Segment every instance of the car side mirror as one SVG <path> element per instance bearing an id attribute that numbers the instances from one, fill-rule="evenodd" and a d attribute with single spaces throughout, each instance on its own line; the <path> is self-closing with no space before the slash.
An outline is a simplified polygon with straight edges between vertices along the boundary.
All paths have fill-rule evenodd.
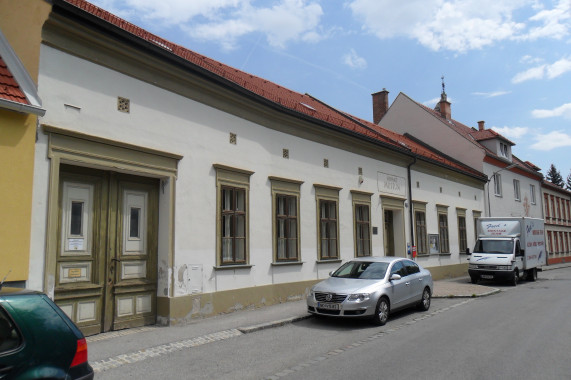
<path id="1" fill-rule="evenodd" d="M 471 255 L 470 249 L 468 248 L 466 248 L 466 255 L 469 255 L 467 256 Z"/>
<path id="2" fill-rule="evenodd" d="M 391 281 L 396 280 L 400 280 L 402 277 L 398 274 L 394 273 L 396 274 L 392 274 L 390 277 L 390 279 Z"/>
<path id="3" fill-rule="evenodd" d="M 329 274 L 330 278 L 334 272 L 335 271 L 330 271 Z"/>

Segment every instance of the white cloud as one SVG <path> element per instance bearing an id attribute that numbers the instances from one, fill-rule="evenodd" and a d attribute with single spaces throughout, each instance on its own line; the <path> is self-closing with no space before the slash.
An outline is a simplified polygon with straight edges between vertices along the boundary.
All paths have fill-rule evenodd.
<path id="1" fill-rule="evenodd" d="M 492 126 L 494 127 L 490 128 L 499 133 L 503 136 L 510 139 L 518 139 L 528 134 L 529 130 L 527 127 L 510 127 L 506 126 L 502 127 L 498 127 Z"/>
<path id="2" fill-rule="evenodd" d="M 535 143 L 531 145 L 532 149 L 543 151 L 548 151 L 552 150 L 556 148 L 567 147 L 571 147 L 571 135 L 567 134 L 560 131 L 552 131 L 551 133 L 535 136 Z"/>
<path id="3" fill-rule="evenodd" d="M 544 24 L 540 26 L 531 28 L 525 38 L 533 40 L 546 37 L 550 38 L 561 39 L 568 35 L 571 25 L 571 1 L 567 0 L 559 0 L 559 3 L 551 10 L 542 10 L 532 17 L 530 19 Z"/>
<path id="4" fill-rule="evenodd" d="M 275 47 L 283 48 L 290 41 L 316 42 L 322 38 L 319 28 L 323 10 L 316 0 L 274 0 L 272 4 L 259 6 L 252 0 L 164 0 L 160 1 L 152 0 L 94 0 L 95 3 L 122 17 L 129 15 L 145 21 L 150 21 L 164 28 L 177 27 L 194 38 L 218 42 L 226 49 L 234 49 L 239 38 L 250 33 L 264 33 L 269 44 Z"/>
<path id="5" fill-rule="evenodd" d="M 569 19 L 570 0 L 560 0 L 551 11 L 544 9 L 534 0 L 358 0 L 352 0 L 347 4 L 354 16 L 364 23 L 362 28 L 382 39 L 402 36 L 413 39 L 432 50 L 448 50 L 460 52 L 482 48 L 503 40 L 526 40 L 542 38 L 560 38 L 569 34 L 571 26 Z M 532 17 L 525 18 L 531 11 Z"/>
<path id="6" fill-rule="evenodd" d="M 490 98 L 506 95 L 512 92 L 510 91 L 496 91 L 494 92 L 477 92 L 471 93 L 474 95 Z"/>
<path id="7" fill-rule="evenodd" d="M 519 73 L 515 75 L 512 79 L 512 83 L 516 84 L 524 82 L 530 80 L 549 79 L 553 79 L 571 71 L 571 59 L 567 58 L 563 58 L 551 64 L 543 64 L 529 69 L 525 71 Z"/>
<path id="8" fill-rule="evenodd" d="M 349 53 L 345 54 L 343 57 L 343 62 L 348 66 L 354 69 L 365 69 L 367 66 L 367 61 L 363 58 L 358 55 L 354 49 L 351 49 Z"/>
<path id="9" fill-rule="evenodd" d="M 567 119 L 571 119 L 571 103 L 567 103 L 560 106 L 550 110 L 543 109 L 533 110 L 531 115 L 535 118 L 542 118 L 559 117 L 563 117 Z"/>

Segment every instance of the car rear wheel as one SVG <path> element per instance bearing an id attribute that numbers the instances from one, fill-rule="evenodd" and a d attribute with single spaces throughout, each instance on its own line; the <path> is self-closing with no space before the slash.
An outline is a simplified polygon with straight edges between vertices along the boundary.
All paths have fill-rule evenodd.
<path id="1" fill-rule="evenodd" d="M 378 302 L 376 307 L 375 314 L 373 320 L 377 325 L 381 326 L 385 325 L 388 319 L 390 311 L 389 300 L 385 297 L 381 297 Z"/>
<path id="2" fill-rule="evenodd" d="M 426 287 L 423 292 L 421 301 L 418 305 L 419 310 L 425 311 L 429 310 L 431 302 L 431 297 L 430 288 Z"/>
<path id="3" fill-rule="evenodd" d="M 537 280 L 537 268 L 531 268 L 533 269 L 529 269 L 527 273 L 527 279 L 532 282 Z"/>

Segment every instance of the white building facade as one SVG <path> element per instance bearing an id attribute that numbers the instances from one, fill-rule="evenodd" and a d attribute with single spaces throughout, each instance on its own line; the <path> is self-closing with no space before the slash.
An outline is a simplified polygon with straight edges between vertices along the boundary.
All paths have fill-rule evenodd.
<path id="1" fill-rule="evenodd" d="M 530 163 L 518 159 L 512 152 L 512 148 L 515 144 L 491 129 L 486 129 L 483 121 L 478 121 L 478 128 L 469 127 L 451 117 L 451 106 L 444 91 L 435 109 L 431 109 L 413 100 L 401 92 L 388 108 L 388 90 L 373 94 L 373 112 L 376 117 L 375 122 L 383 127 L 419 140 L 448 156 L 484 173 L 488 179 L 485 189 L 485 206 L 483 216 L 524 216 L 538 218 L 543 218 L 541 192 L 542 175 L 537 167 Z"/>
<path id="2" fill-rule="evenodd" d="M 26 286 L 46 291 L 87 334 L 154 323 L 175 324 L 197 317 L 304 297 L 310 286 L 346 261 L 358 256 L 412 256 L 416 246 L 418 262 L 432 271 L 435 278 L 466 273 L 465 249 L 475 243 L 474 219 L 483 213 L 485 177 L 479 172 L 422 148 L 403 136 L 383 134 L 376 126 L 337 112 L 318 101 L 181 49 L 141 30 L 126 30 L 115 16 L 95 17 L 87 2 L 55 1 L 53 11 L 44 26 L 40 58 L 39 91 L 47 111 L 41 122 L 36 149 L 30 280 Z M 265 97 L 250 88 L 267 85 Z"/>

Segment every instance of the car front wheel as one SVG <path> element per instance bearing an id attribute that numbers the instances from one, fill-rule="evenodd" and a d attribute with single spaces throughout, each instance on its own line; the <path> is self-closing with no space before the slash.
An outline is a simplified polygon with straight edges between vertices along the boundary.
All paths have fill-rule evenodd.
<path id="1" fill-rule="evenodd" d="M 376 307 L 375 314 L 373 320 L 377 325 L 381 326 L 385 325 L 388 319 L 390 311 L 389 300 L 385 297 L 381 297 L 378 302 Z"/>
<path id="2" fill-rule="evenodd" d="M 431 297 L 430 288 L 426 287 L 423 292 L 421 301 L 418 305 L 419 310 L 425 311 L 429 310 L 431 302 Z"/>

